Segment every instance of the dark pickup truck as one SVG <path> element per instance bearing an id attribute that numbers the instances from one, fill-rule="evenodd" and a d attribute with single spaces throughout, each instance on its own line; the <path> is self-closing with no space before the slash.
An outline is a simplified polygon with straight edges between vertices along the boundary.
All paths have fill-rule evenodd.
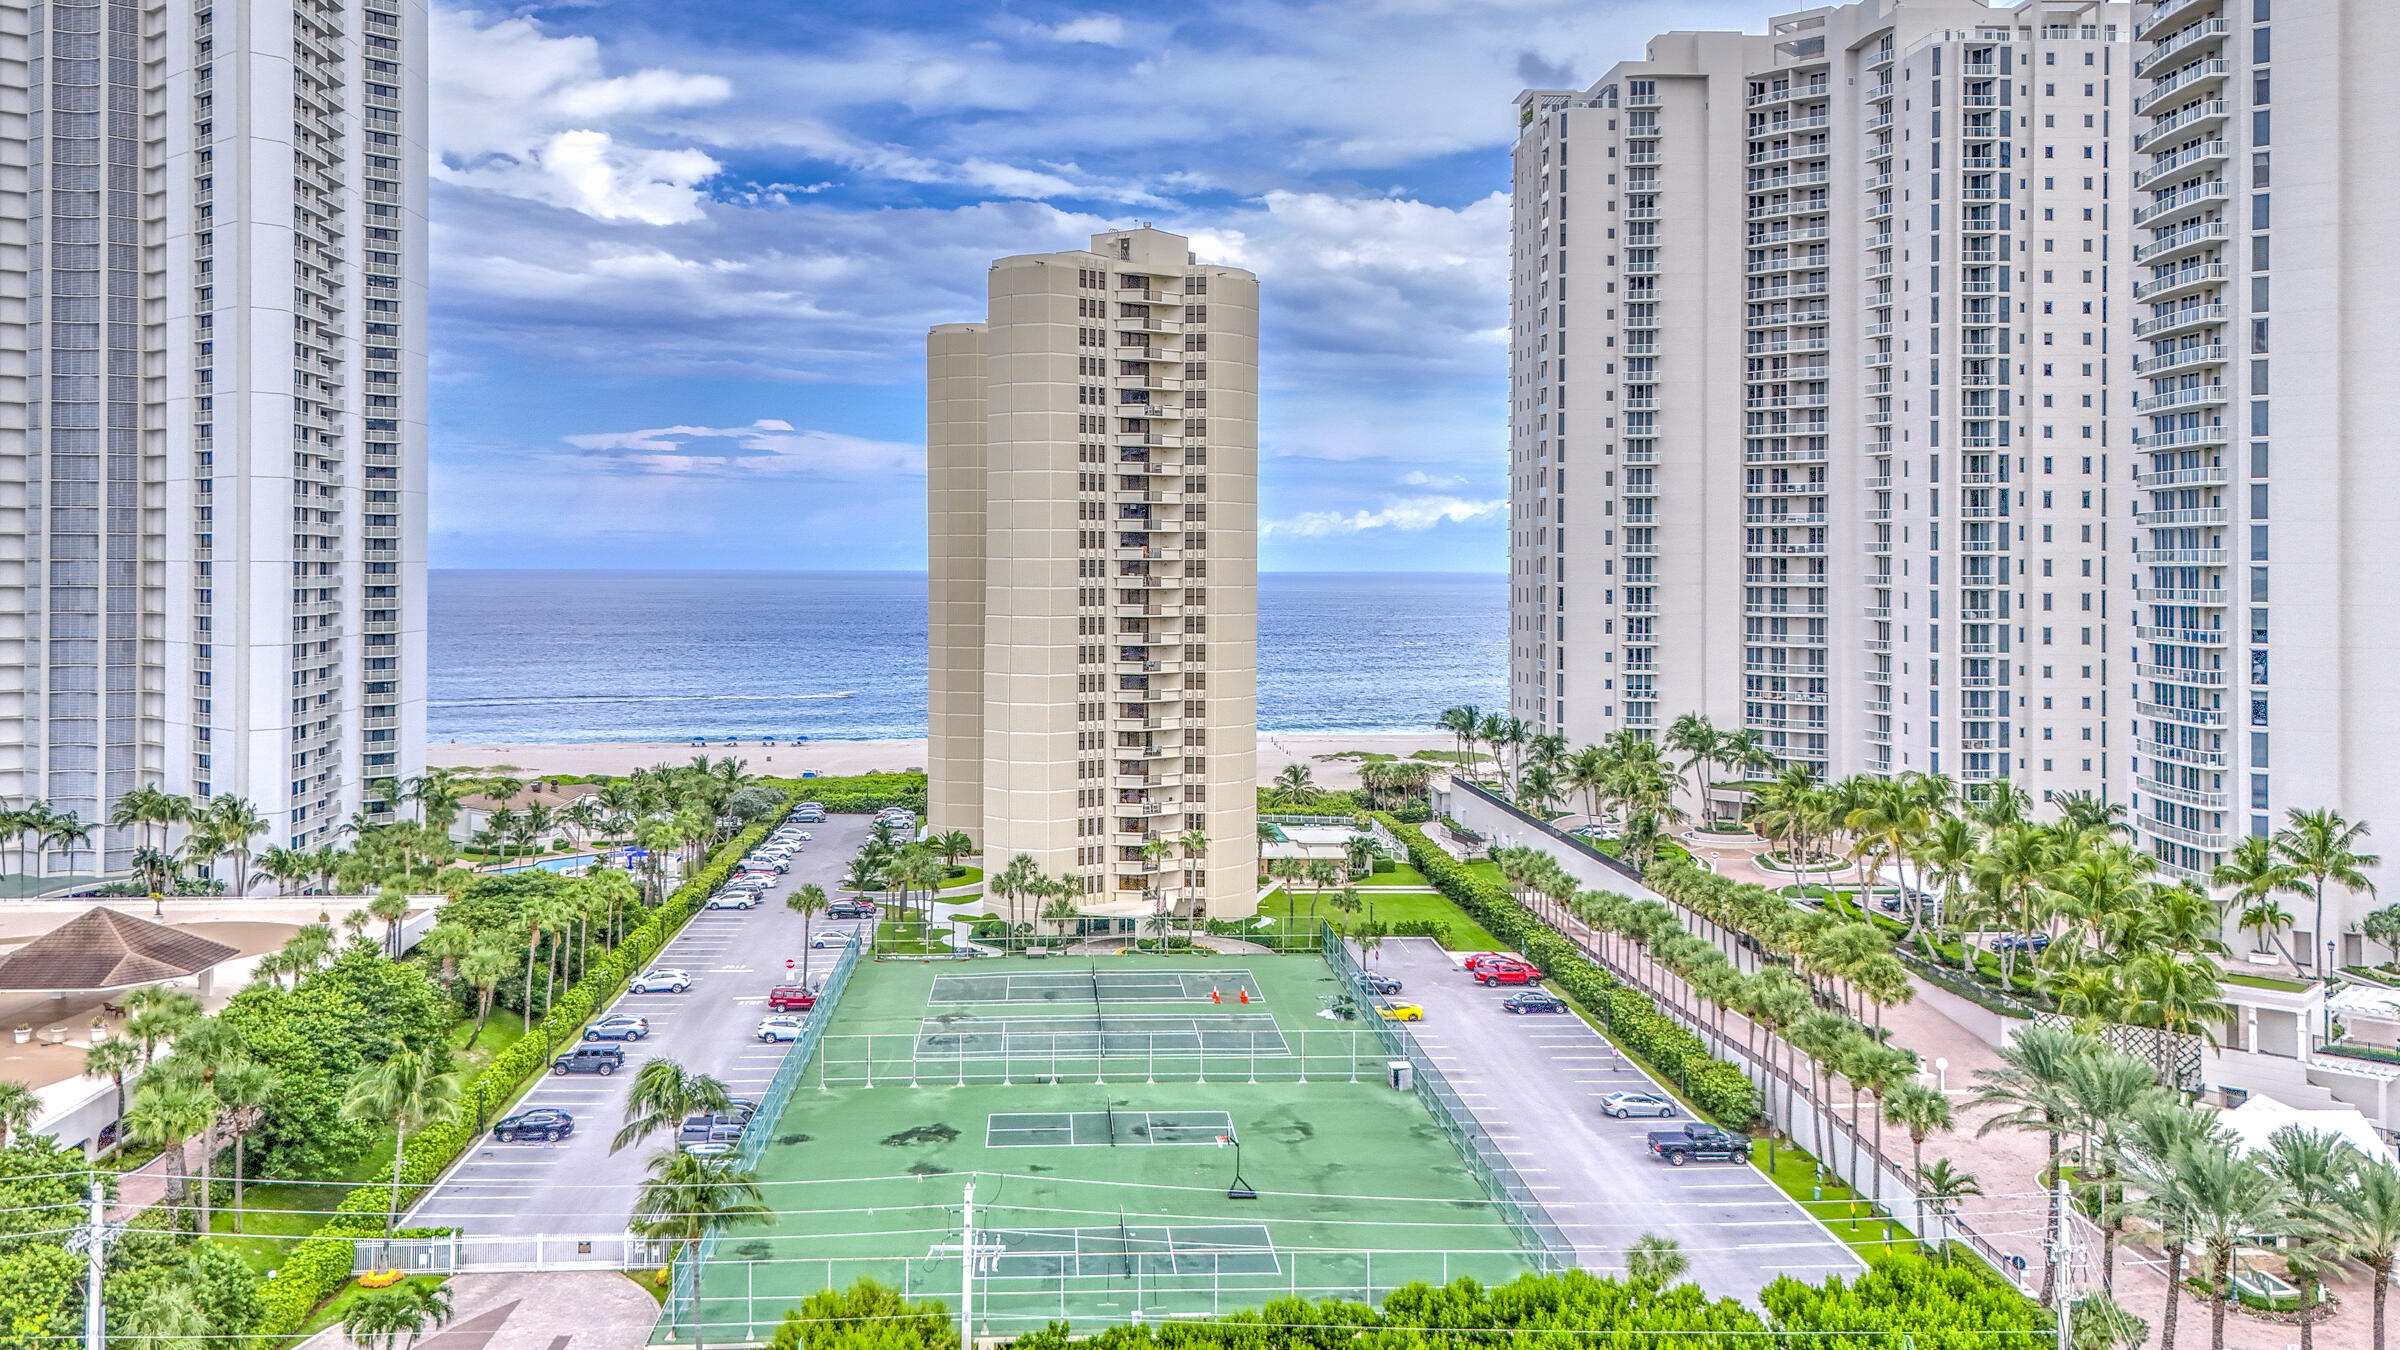
<path id="1" fill-rule="evenodd" d="M 1695 1121 L 1676 1129 L 1653 1131 L 1647 1135 L 1649 1150 L 1674 1166 L 1682 1166 L 1693 1159 L 1745 1162 L 1750 1158 L 1750 1141 L 1747 1136 Z"/>

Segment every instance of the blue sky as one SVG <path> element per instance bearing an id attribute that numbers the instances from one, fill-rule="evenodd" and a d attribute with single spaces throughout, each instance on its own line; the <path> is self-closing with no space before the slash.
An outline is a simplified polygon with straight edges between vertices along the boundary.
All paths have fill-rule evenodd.
<path id="1" fill-rule="evenodd" d="M 1262 565 L 1271 570 L 1502 570 L 1505 562 L 1506 150 L 1518 88 L 1588 82 L 1664 28 L 1755 26 L 1773 7 L 1730 0 L 1532 3 L 1528 0 L 1188 0 L 1177 5 L 773 3 L 764 0 L 589 0 L 511 8 L 434 7 L 433 562 L 447 567 L 918 568 L 923 567 L 922 336 L 929 324 L 980 317 L 986 262 L 998 255 L 1065 248 L 1138 219 L 1193 236 L 1201 256 L 1255 269 L 1262 278 Z"/>

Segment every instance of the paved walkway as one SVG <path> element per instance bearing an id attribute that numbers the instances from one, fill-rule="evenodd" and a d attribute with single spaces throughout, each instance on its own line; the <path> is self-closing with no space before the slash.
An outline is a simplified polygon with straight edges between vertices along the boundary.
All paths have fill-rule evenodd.
<path id="1" fill-rule="evenodd" d="M 445 1282 L 455 1311 L 449 1324 L 416 1340 L 410 1350 L 637 1350 L 647 1344 L 660 1310 L 657 1302 L 632 1279 L 614 1270 L 546 1273 L 458 1275 Z M 336 1325 L 302 1342 L 301 1350 L 362 1350 Z"/>

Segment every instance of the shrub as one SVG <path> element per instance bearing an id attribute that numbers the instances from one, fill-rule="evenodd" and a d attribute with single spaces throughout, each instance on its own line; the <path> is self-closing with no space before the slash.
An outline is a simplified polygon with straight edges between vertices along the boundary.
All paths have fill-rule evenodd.
<path id="1" fill-rule="evenodd" d="M 1412 862 L 1431 884 L 1499 940 L 1543 970 L 1551 984 L 1602 1019 L 1614 1039 L 1681 1087 L 1696 1109 L 1735 1129 L 1748 1125 L 1758 1114 L 1756 1092 L 1740 1068 L 1711 1058 L 1702 1040 L 1664 1015 L 1648 997 L 1617 982 L 1567 940 L 1510 895 L 1502 884 L 1482 878 L 1429 842 L 1422 832 L 1387 815 L 1385 821 L 1408 847 Z"/>
<path id="2" fill-rule="evenodd" d="M 655 954 L 732 871 L 739 859 L 768 833 L 774 822 L 769 818 L 749 827 L 720 847 L 706 866 L 689 878 L 613 949 L 596 957 L 582 979 L 561 994 L 542 1022 L 550 1036 L 528 1035 L 504 1048 L 463 1091 L 464 1098 L 497 1107 L 511 1101 L 527 1079 L 545 1071 L 545 1042 L 567 1045 L 576 1039 L 582 1027 L 637 968 L 635 953 Z M 296 1333 L 314 1309 L 351 1279 L 354 1238 L 379 1235 L 390 1198 L 388 1185 L 353 1188 L 335 1207 L 335 1217 L 287 1253 L 275 1275 L 259 1289 L 259 1335 L 286 1336 Z M 401 1169 L 405 1206 L 481 1136 L 483 1122 L 466 1117 L 425 1127 L 410 1136 Z M 449 1230 L 404 1230 L 403 1236 L 425 1236 Z"/>

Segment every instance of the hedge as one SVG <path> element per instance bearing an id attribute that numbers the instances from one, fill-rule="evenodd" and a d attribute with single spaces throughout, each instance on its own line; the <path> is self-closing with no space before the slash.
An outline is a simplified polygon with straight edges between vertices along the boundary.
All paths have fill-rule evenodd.
<path id="1" fill-rule="evenodd" d="M 705 867 L 687 880 L 614 948 L 597 958 L 581 979 L 559 996 L 541 1023 L 550 1035 L 526 1035 L 498 1053 L 477 1077 L 462 1087 L 462 1098 L 500 1104 L 510 1102 L 529 1079 L 547 1070 L 545 1045 L 572 1043 L 611 992 L 637 971 L 636 951 L 651 958 L 731 873 L 737 862 L 781 820 L 782 811 L 748 828 L 719 848 Z M 388 1184 L 367 1183 L 354 1188 L 335 1207 L 335 1216 L 292 1250 L 259 1290 L 261 1316 L 256 1332 L 269 1336 L 296 1335 L 316 1307 L 350 1280 L 354 1262 L 353 1239 L 380 1236 L 392 1193 Z M 410 1136 L 401 1169 L 404 1208 L 482 1136 L 481 1121 L 461 1119 L 431 1125 Z M 450 1230 L 402 1230 L 403 1235 L 422 1236 Z"/>
<path id="2" fill-rule="evenodd" d="M 1615 980 L 1565 938 L 1514 898 L 1502 884 L 1482 878 L 1430 842 L 1422 832 L 1386 814 L 1382 820 L 1408 847 L 1412 862 L 1437 889 L 1493 935 L 1541 969 L 1551 984 L 1601 1017 L 1613 1038 L 1679 1085 L 1695 1107 L 1712 1118 L 1739 1129 L 1758 1116 L 1757 1092 L 1739 1067 L 1711 1058 L 1702 1040 L 1660 1012 L 1651 998 Z"/>

